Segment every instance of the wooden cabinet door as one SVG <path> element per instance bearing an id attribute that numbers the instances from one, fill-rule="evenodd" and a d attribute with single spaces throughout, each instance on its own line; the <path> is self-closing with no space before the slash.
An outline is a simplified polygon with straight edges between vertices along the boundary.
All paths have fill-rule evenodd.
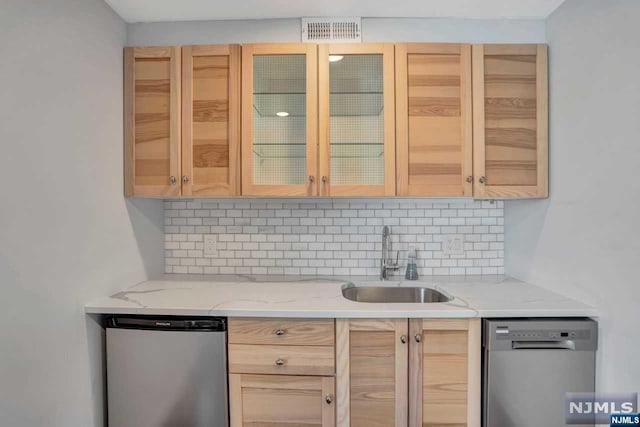
<path id="1" fill-rule="evenodd" d="M 398 196 L 472 196 L 472 131 L 471 46 L 467 44 L 396 44 L 396 131 Z"/>
<path id="2" fill-rule="evenodd" d="M 126 196 L 171 196 L 180 195 L 180 47 L 129 47 L 124 49 L 124 106 L 125 128 L 124 179 Z"/>
<path id="3" fill-rule="evenodd" d="M 293 44 L 251 44 L 242 46 L 242 194 L 265 196 L 304 196 L 317 195 L 317 45 L 297 43 Z"/>
<path id="4" fill-rule="evenodd" d="M 474 172 L 475 178 L 474 197 L 548 197 L 548 94 L 547 45 L 473 45 L 474 131 Z"/>
<path id="5" fill-rule="evenodd" d="M 406 427 L 407 423 L 408 337 L 408 319 L 336 319 L 336 325 L 337 419 L 338 427 Z"/>
<path id="6" fill-rule="evenodd" d="M 320 196 L 395 196 L 395 148 L 394 45 L 385 43 L 372 44 L 323 44 L 319 46 L 319 112 Z"/>
<path id="7" fill-rule="evenodd" d="M 481 359 L 481 338 L 480 319 L 410 319 L 410 334 L 411 342 L 409 358 L 409 427 L 479 427 L 481 422 Z"/>
<path id="8" fill-rule="evenodd" d="M 312 427 L 335 427 L 335 418 L 334 377 L 290 376 L 280 375 L 230 374 L 229 379 L 230 409 L 230 427 L 278 426 L 289 427 L 307 426 Z"/>
<path id="9" fill-rule="evenodd" d="M 240 45 L 211 45 L 209 46 L 183 46 L 182 54 L 182 195 L 240 195 Z"/>

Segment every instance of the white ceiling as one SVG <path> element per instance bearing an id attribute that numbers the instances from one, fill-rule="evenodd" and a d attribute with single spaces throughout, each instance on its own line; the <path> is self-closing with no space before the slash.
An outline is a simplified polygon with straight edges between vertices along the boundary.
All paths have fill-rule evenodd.
<path id="1" fill-rule="evenodd" d="M 171 21 L 249 19 L 288 18 L 328 16 L 387 17 L 475 18 L 482 19 L 521 18 L 545 18 L 555 10 L 565 0 L 312 0 L 105 0 L 126 22 L 148 22 Z"/>

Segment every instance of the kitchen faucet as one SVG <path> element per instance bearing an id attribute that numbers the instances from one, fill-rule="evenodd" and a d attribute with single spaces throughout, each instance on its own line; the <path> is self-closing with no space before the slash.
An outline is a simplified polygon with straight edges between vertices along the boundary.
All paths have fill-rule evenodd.
<path id="1" fill-rule="evenodd" d="M 382 246 L 381 263 L 381 267 L 380 280 L 388 280 L 388 271 L 399 271 L 398 258 L 398 254 L 395 262 L 389 257 L 390 235 L 391 231 L 389 226 L 384 226 L 382 232 Z"/>

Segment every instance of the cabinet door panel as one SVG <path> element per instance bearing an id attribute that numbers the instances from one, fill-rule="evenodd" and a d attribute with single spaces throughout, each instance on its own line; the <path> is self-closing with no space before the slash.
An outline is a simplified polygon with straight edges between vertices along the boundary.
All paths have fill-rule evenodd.
<path id="1" fill-rule="evenodd" d="M 231 374 L 229 378 L 230 400 L 230 415 L 231 427 L 331 427 L 335 426 L 334 377 L 315 377 L 271 375 Z"/>
<path id="2" fill-rule="evenodd" d="M 394 75 L 393 58 L 394 46 L 390 44 L 327 44 L 319 46 L 319 84 L 318 88 L 320 109 L 319 120 L 320 160 L 320 195 L 331 196 L 395 195 Z"/>
<path id="3" fill-rule="evenodd" d="M 407 369 L 408 345 L 402 342 L 402 336 L 406 340 L 408 324 L 406 319 L 394 319 L 356 320 L 338 319 L 336 324 L 337 344 L 337 367 L 338 425 L 342 427 L 371 427 L 406 426 L 407 418 Z"/>
<path id="4" fill-rule="evenodd" d="M 480 427 L 480 319 L 462 320 L 417 320 L 410 320 L 412 341 L 410 353 L 410 381 L 409 388 L 410 410 L 409 423 L 410 427 Z"/>
<path id="5" fill-rule="evenodd" d="M 180 51 L 178 47 L 132 47 L 124 49 L 124 83 L 125 151 L 124 166 L 125 196 L 165 196 L 180 195 L 180 189 Z"/>
<path id="6" fill-rule="evenodd" d="M 471 46 L 463 44 L 397 44 L 396 49 L 396 125 L 398 194 L 422 196 L 472 196 L 472 184 L 468 179 L 472 174 L 472 111 L 471 88 Z"/>
<path id="7" fill-rule="evenodd" d="M 317 195 L 317 45 L 301 44 L 260 44 L 243 46 L 242 89 L 242 195 L 296 196 Z"/>
<path id="8" fill-rule="evenodd" d="M 481 197 L 546 197 L 548 193 L 548 128 L 547 47 L 543 45 L 473 45 L 474 96 L 474 167 L 476 177 L 474 195 Z"/>
<path id="9" fill-rule="evenodd" d="M 238 195 L 240 184 L 239 164 L 240 156 L 240 45 L 212 45 L 210 46 L 184 46 L 182 52 L 182 133 L 182 168 L 183 174 L 182 195 Z"/>

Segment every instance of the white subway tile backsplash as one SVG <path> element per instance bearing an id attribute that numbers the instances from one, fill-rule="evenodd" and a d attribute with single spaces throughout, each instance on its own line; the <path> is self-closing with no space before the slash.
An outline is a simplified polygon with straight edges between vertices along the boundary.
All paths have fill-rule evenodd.
<path id="1" fill-rule="evenodd" d="M 431 201 L 426 199 L 349 201 L 342 200 L 292 201 L 255 199 L 233 200 L 218 200 L 195 199 L 188 201 L 164 201 L 165 229 L 165 269 L 166 273 L 215 274 L 341 275 L 377 275 L 379 271 L 382 226 L 389 225 L 392 229 L 392 251 L 398 251 L 400 262 L 404 266 L 410 247 L 418 250 L 418 270 L 421 275 L 447 275 L 504 274 L 504 201 L 475 201 L 471 200 Z M 444 254 L 442 244 L 444 236 L 458 234 L 464 238 L 464 252 L 456 255 Z M 204 254 L 204 237 L 207 233 L 217 235 L 217 251 L 212 255 Z"/>

